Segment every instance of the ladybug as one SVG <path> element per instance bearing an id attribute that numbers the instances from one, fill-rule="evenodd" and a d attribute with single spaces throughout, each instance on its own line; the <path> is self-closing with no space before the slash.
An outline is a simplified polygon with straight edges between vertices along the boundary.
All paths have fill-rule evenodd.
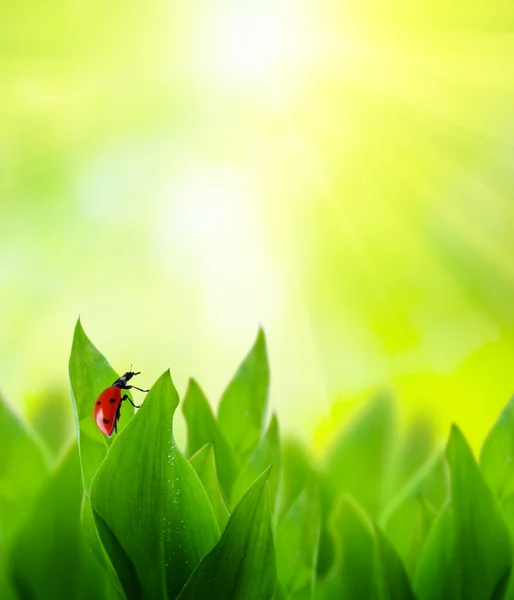
<path id="1" fill-rule="evenodd" d="M 140 372 L 135 372 L 129 371 L 119 378 L 109 387 L 102 392 L 99 396 L 94 407 L 94 418 L 98 427 L 102 433 L 109 437 L 112 435 L 113 431 L 117 433 L 117 423 L 120 418 L 121 403 L 127 399 L 137 409 L 141 405 L 135 405 L 127 394 L 121 396 L 121 390 L 128 390 L 133 388 L 146 393 L 150 390 L 144 390 L 135 386 L 126 384 L 132 377 L 140 374 Z"/>

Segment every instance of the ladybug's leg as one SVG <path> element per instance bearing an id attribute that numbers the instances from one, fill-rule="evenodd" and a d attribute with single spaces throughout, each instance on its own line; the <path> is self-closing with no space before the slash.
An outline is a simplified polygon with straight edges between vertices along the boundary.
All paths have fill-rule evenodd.
<path id="1" fill-rule="evenodd" d="M 120 405 L 118 407 L 114 423 L 114 430 L 117 435 L 117 424 L 121 416 L 120 408 L 121 406 L 121 402 Z"/>
<path id="2" fill-rule="evenodd" d="M 131 403 L 134 408 L 140 408 L 141 405 L 135 405 L 131 399 L 130 399 L 128 395 L 124 395 L 121 400 L 123 401 L 127 400 Z"/>
<path id="3" fill-rule="evenodd" d="M 149 392 L 149 390 L 145 390 L 137 387 L 135 386 L 129 385 L 122 388 L 122 389 L 126 390 L 131 389 L 136 389 L 143 392 Z"/>

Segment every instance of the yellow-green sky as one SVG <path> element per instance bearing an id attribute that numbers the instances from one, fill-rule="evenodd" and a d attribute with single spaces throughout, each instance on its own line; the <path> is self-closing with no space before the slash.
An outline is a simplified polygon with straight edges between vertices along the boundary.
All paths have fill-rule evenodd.
<path id="1" fill-rule="evenodd" d="M 514 389 L 514 147 L 514 4 L 503 0 L 415 3 L 391 0 L 370 2 L 213 0 L 195 3 L 155 0 L 111 3 L 25 0 L 1 5 L 0 22 L 0 387 L 29 414 L 39 395 L 67 389 L 67 359 L 74 323 L 80 312 L 86 331 L 121 372 L 133 363 L 149 384 L 169 365 L 181 392 L 191 374 L 200 381 L 214 404 L 262 324 L 268 336 L 272 373 L 271 407 L 279 413 L 282 427 L 323 442 L 351 398 L 386 385 L 398 390 L 403 415 L 428 414 L 443 432 L 456 419 L 476 446 Z"/>

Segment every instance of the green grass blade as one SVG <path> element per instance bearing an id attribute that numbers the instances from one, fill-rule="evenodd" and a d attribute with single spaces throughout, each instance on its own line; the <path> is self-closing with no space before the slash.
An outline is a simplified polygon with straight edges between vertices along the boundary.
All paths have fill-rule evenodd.
<path id="1" fill-rule="evenodd" d="M 114 438 L 107 438 L 98 428 L 93 417 L 94 405 L 100 393 L 114 382 L 118 378 L 118 374 L 114 371 L 102 353 L 94 346 L 86 335 L 79 319 L 75 328 L 69 364 L 69 371 L 72 402 L 75 420 L 84 487 L 87 494 L 89 494 L 91 482 L 98 468 L 104 459 L 108 449 Z M 124 404 L 117 430 L 121 431 L 134 415 L 134 410 L 128 402 Z"/>
<path id="2" fill-rule="evenodd" d="M 277 585 L 275 556 L 271 520 L 271 508 L 267 481 L 269 470 L 260 476 L 242 498 L 232 513 L 222 538 L 212 551 L 204 557 L 176 600 L 198 600 L 202 599 L 217 600 L 272 600 Z"/>
<path id="3" fill-rule="evenodd" d="M 41 488 L 48 474 L 48 468 L 41 449 L 25 426 L 0 395 L 0 435 L 2 456 L 0 462 L 0 539 L 9 540 L 30 509 L 31 503 Z"/>
<path id="4" fill-rule="evenodd" d="M 442 451 L 432 457 L 426 464 L 412 479 L 392 502 L 386 510 L 382 521 L 384 531 L 402 559 L 410 576 L 414 576 L 416 569 L 425 541 L 437 515 L 441 510 L 449 494 L 449 477 L 447 465 Z"/>
<path id="5" fill-rule="evenodd" d="M 373 597 L 377 600 L 395 600 L 399 599 L 408 600 L 415 600 L 410 581 L 403 563 L 390 542 L 381 529 L 375 525 L 374 527 L 375 541 L 375 553 L 373 587 Z"/>
<path id="6" fill-rule="evenodd" d="M 99 469 L 91 487 L 91 502 L 100 537 L 117 571 L 128 598 L 135 597 L 132 590 L 135 578 L 140 589 L 141 598 L 152 600 L 172 598 L 176 596 L 199 561 L 215 544 L 219 536 L 219 530 L 213 510 L 205 489 L 190 463 L 181 453 L 174 442 L 172 430 L 173 415 L 180 400 L 167 370 L 152 387 L 142 407 L 128 426 L 115 439 L 106 459 Z"/>
<path id="7" fill-rule="evenodd" d="M 342 493 L 352 495 L 373 519 L 377 519 L 384 506 L 385 495 L 390 486 L 390 481 L 396 426 L 396 418 L 393 399 L 387 395 L 380 395 L 375 397 L 361 408 L 335 439 L 327 451 L 323 473 L 320 484 L 320 492 L 322 511 L 322 527 L 318 565 L 318 572 L 320 576 L 326 575 L 334 560 L 333 538 L 330 532 L 329 518 L 335 503 Z"/>
<path id="8" fill-rule="evenodd" d="M 121 586 L 123 595 L 129 600 L 140 600 L 147 597 L 143 592 L 141 580 L 138 576 L 135 566 L 131 558 L 127 553 L 110 527 L 97 513 L 93 511 L 94 521 L 95 527 L 98 533 L 101 544 L 107 554 L 115 572 L 117 580 Z M 156 599 L 162 597 L 155 594 Z"/>
<path id="9" fill-rule="evenodd" d="M 408 428 L 405 434 L 401 436 L 400 445 L 397 455 L 394 461 L 394 466 L 391 484 L 391 493 L 389 499 L 392 499 L 416 474 L 431 457 L 435 450 L 435 445 L 434 441 L 435 435 L 433 426 L 427 419 L 417 418 Z"/>
<path id="10" fill-rule="evenodd" d="M 0 530 L 0 598 L 3 600 L 19 600 L 9 575 L 6 557 L 6 550 L 4 546 L 4 540 L 2 540 Z"/>
<path id="11" fill-rule="evenodd" d="M 358 597 L 363 598 L 371 598 L 372 588 L 374 541 L 372 527 L 362 509 L 349 498 L 345 498 L 337 507 L 332 518 L 332 528 L 336 538 L 336 546 L 338 554 L 335 572 L 337 587 L 333 588 L 332 594 L 337 590 L 338 597 L 346 599 Z"/>
<path id="12" fill-rule="evenodd" d="M 480 457 L 480 469 L 487 482 L 498 498 L 503 499 L 514 493 L 514 397 L 504 409 L 488 435 L 482 447 Z"/>
<path id="13" fill-rule="evenodd" d="M 273 597 L 273 600 L 289 600 L 290 598 L 289 594 L 287 594 L 284 588 L 280 582 L 279 580 L 278 582 L 275 594 Z"/>
<path id="14" fill-rule="evenodd" d="M 3 600 L 19 600 L 19 597 L 16 592 L 11 583 L 8 579 L 6 573 L 5 575 L 0 568 L 0 597 Z M 0 555 L 0 561 L 4 560 L 3 559 L 1 553 Z"/>
<path id="15" fill-rule="evenodd" d="M 505 519 L 509 528 L 512 544 L 514 545 L 514 424 L 514 397 L 505 407 L 488 435 L 482 447 L 480 457 L 480 469 L 485 479 L 500 501 Z M 506 600 L 514 600 L 514 577 L 512 574 L 505 597 Z"/>
<path id="16" fill-rule="evenodd" d="M 326 473 L 331 486 L 338 493 L 345 493 L 354 497 L 371 517 L 377 517 L 382 506 L 384 490 L 387 486 L 387 478 L 390 473 L 390 462 L 392 458 L 393 441 L 396 427 L 394 405 L 392 398 L 381 394 L 367 403 L 335 440 L 327 453 L 326 464 Z"/>
<path id="17" fill-rule="evenodd" d="M 221 492 L 217 474 L 213 443 L 204 446 L 190 458 L 191 464 L 202 482 L 211 502 L 220 530 L 224 531 L 226 525 L 229 517 L 229 512 L 224 500 Z"/>
<path id="18" fill-rule="evenodd" d="M 276 552 L 278 577 L 287 596 L 294 598 L 301 596 L 311 597 L 314 589 L 317 557 L 321 523 L 321 514 L 317 486 L 311 482 L 298 497 L 280 523 L 277 529 L 276 540 Z"/>
<path id="19" fill-rule="evenodd" d="M 106 573 L 116 597 L 121 598 L 125 597 L 120 581 L 109 557 L 99 537 L 92 510 L 90 497 L 84 493 L 82 498 L 82 502 L 80 516 L 80 520 L 81 528 L 84 538 L 96 559 L 98 563 Z"/>
<path id="20" fill-rule="evenodd" d="M 273 512 L 275 504 L 280 476 L 280 464 L 281 458 L 278 419 L 273 415 L 266 433 L 250 457 L 247 463 L 234 485 L 231 497 L 231 507 L 234 507 L 239 500 L 256 479 L 271 465 L 273 466 L 268 481 L 270 489 L 271 503 Z"/>
<path id="21" fill-rule="evenodd" d="M 454 426 L 446 449 L 446 457 L 451 471 L 451 501 L 442 512 L 427 538 L 415 580 L 415 591 L 419 600 L 438 600 L 445 597 L 454 600 L 479 600 L 492 598 L 495 592 L 505 579 L 511 567 L 511 547 L 508 530 L 495 497 L 483 478 L 464 437 L 458 428 Z"/>
<path id="22" fill-rule="evenodd" d="M 261 437 L 266 415 L 266 410 L 269 387 L 269 367 L 264 332 L 260 329 L 255 343 L 224 392 L 218 408 L 218 423 L 223 434 L 241 463 L 244 464 L 258 444 Z"/>
<path id="23" fill-rule="evenodd" d="M 279 486 L 279 491 L 277 501 L 277 521 L 279 522 L 287 513 L 295 501 L 312 477 L 313 470 L 307 450 L 298 440 L 287 439 L 282 442 L 281 473 L 281 480 Z"/>
<path id="24" fill-rule="evenodd" d="M 221 487 L 225 498 L 229 500 L 233 485 L 239 473 L 240 469 L 237 458 L 230 447 L 220 429 L 206 397 L 197 382 L 191 379 L 182 406 L 182 410 L 186 419 L 188 434 L 188 456 L 191 456 L 206 444 L 214 443 L 214 447 L 217 469 Z"/>
<path id="25" fill-rule="evenodd" d="M 108 560 L 98 535 L 94 522 L 94 516 L 92 511 L 90 497 L 83 493 L 80 515 L 80 523 L 84 537 L 97 560 L 100 564 L 107 568 Z"/>
<path id="26" fill-rule="evenodd" d="M 313 591 L 307 587 L 303 588 L 298 591 L 291 593 L 287 593 L 284 588 L 279 581 L 277 587 L 273 600 L 313 600 Z"/>
<path id="27" fill-rule="evenodd" d="M 72 598 L 78 600 L 112 598 L 106 583 L 106 577 L 81 535 L 80 526 L 80 516 L 82 488 L 78 451 L 75 444 L 57 470 L 47 481 L 38 497 L 31 514 L 15 539 L 9 559 L 9 567 L 12 580 L 21 598 L 33 598 L 39 600 L 55 600 L 59 598 Z"/>
<path id="28" fill-rule="evenodd" d="M 321 600 L 354 600 L 358 598 L 373 600 L 409 600 L 414 598 L 404 566 L 392 546 L 382 532 L 370 522 L 362 508 L 351 497 L 343 497 L 336 507 L 331 520 L 331 529 L 335 536 L 336 562 L 327 579 L 318 588 L 315 598 Z"/>
<path id="29" fill-rule="evenodd" d="M 509 529 L 511 540 L 511 547 L 514 548 L 514 493 L 501 501 L 502 511 L 504 517 Z M 507 590 L 504 597 L 504 600 L 514 600 L 514 569 L 511 569 L 510 577 Z"/>

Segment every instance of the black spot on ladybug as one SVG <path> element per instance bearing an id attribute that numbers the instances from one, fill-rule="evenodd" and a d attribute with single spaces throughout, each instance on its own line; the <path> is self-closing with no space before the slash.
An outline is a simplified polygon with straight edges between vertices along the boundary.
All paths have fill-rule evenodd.
<path id="1" fill-rule="evenodd" d="M 103 423 L 105 424 L 109 424 L 110 422 L 110 420 L 105 418 L 103 418 Z"/>
<path id="2" fill-rule="evenodd" d="M 101 405 L 101 401 L 99 399 L 96 403 L 96 405 Z"/>
<path id="3" fill-rule="evenodd" d="M 116 399 L 114 398 L 110 398 L 110 403 L 115 403 L 116 401 Z"/>

